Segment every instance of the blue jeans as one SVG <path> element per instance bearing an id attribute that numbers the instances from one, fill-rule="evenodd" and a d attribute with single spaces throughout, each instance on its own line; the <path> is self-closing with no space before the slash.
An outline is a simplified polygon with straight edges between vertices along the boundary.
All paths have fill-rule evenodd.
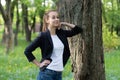
<path id="1" fill-rule="evenodd" d="M 62 80 L 62 72 L 59 72 L 48 69 L 46 69 L 42 71 L 41 69 L 37 77 L 37 80 Z"/>

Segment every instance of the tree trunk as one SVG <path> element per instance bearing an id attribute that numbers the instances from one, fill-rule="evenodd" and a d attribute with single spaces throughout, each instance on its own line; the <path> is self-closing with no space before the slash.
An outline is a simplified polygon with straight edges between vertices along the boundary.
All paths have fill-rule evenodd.
<path id="1" fill-rule="evenodd" d="M 23 21 L 23 25 L 25 29 L 26 41 L 30 42 L 31 40 L 31 29 L 29 28 L 28 21 L 28 11 L 27 4 L 26 6 L 23 2 L 22 5 L 22 11 Z"/>
<path id="2" fill-rule="evenodd" d="M 31 32 L 32 30 L 35 34 L 35 28 L 36 18 L 36 14 L 37 10 L 35 10 L 34 15 L 33 17 L 32 15 L 32 22 L 34 23 L 31 23 Z"/>
<path id="3" fill-rule="evenodd" d="M 6 36 L 5 37 L 6 41 L 5 39 L 6 49 L 6 53 L 8 54 L 12 48 L 13 51 L 14 43 L 14 36 L 12 28 L 12 25 L 10 21 L 8 19 L 8 22 L 5 22 L 5 34 Z"/>
<path id="4" fill-rule="evenodd" d="M 39 11 L 40 24 L 40 33 L 42 31 L 43 23 L 43 18 L 45 11 L 45 9 Z M 44 6 L 45 8 L 45 5 Z"/>
<path id="5" fill-rule="evenodd" d="M 20 21 L 19 14 L 18 1 L 19 0 L 17 0 L 16 7 L 17 10 L 16 13 L 17 18 L 16 25 L 15 38 L 15 46 L 19 45 L 18 44 L 18 40 L 17 37 L 18 39 L 18 34 Z"/>
<path id="6" fill-rule="evenodd" d="M 71 54 L 72 66 L 74 74 L 74 79 L 77 80 L 105 80 L 105 73 L 104 60 L 102 40 L 102 11 L 101 0 L 59 0 L 58 4 L 58 9 L 60 13 L 60 17 L 62 21 L 66 21 L 72 23 L 77 24 L 83 27 L 84 31 L 82 34 L 83 35 L 78 35 L 73 37 L 69 39 L 70 48 L 71 50 Z"/>
<path id="7" fill-rule="evenodd" d="M 6 53 L 9 53 L 10 50 L 13 49 L 14 43 L 14 36 L 12 28 L 12 23 L 11 12 L 12 14 L 11 9 L 11 0 L 6 0 L 6 9 L 4 9 L 0 1 L 0 11 L 1 13 L 5 24 L 3 36 L 3 40 L 1 40 L 5 43 L 6 49 Z"/>
<path id="8" fill-rule="evenodd" d="M 112 21 L 110 29 L 111 35 L 113 35 L 114 27 L 114 16 L 113 16 L 112 17 L 111 21 L 112 19 Z M 115 1 L 111 0 L 112 6 L 112 16 L 113 14 L 114 15 L 114 4 L 113 6 L 114 3 L 113 2 Z"/>

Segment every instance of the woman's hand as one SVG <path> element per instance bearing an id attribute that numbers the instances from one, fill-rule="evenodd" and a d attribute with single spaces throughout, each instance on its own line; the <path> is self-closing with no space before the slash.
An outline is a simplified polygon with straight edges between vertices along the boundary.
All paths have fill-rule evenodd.
<path id="1" fill-rule="evenodd" d="M 49 64 L 50 64 L 50 60 L 44 60 L 44 61 L 40 63 L 35 59 L 34 61 L 33 59 L 33 63 L 37 66 L 41 68 L 41 67 L 46 66 Z"/>
<path id="2" fill-rule="evenodd" d="M 44 60 L 44 61 L 40 63 L 39 67 L 42 68 L 40 67 L 46 66 L 50 64 L 50 60 Z"/>
<path id="3" fill-rule="evenodd" d="M 68 27 L 73 28 L 76 27 L 74 26 L 76 25 L 65 22 L 61 22 L 60 25 L 68 26 Z"/>

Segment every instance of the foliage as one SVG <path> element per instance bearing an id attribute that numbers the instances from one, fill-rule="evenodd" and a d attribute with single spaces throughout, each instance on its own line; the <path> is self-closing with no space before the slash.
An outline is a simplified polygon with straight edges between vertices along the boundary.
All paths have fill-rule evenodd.
<path id="1" fill-rule="evenodd" d="M 31 0 L 20 0 L 22 4 L 23 3 L 26 4 L 28 6 L 30 6 Z"/>
<path id="2" fill-rule="evenodd" d="M 3 24 L 3 20 L 1 14 L 0 15 L 0 24 Z"/>
<path id="3" fill-rule="evenodd" d="M 116 26 L 120 24 L 120 11 L 116 10 L 112 11 L 113 10 L 108 10 L 106 13 L 107 17 L 106 15 L 108 23 L 108 24 L 112 25 L 112 23 L 115 27 Z"/>
<path id="4" fill-rule="evenodd" d="M 103 26 L 103 41 L 104 47 L 105 49 L 118 48 L 119 45 L 120 47 L 120 42 L 119 44 L 120 39 L 116 34 L 114 31 L 112 35 L 108 28 L 104 25 Z"/>
<path id="5" fill-rule="evenodd" d="M 103 11 L 103 16 L 105 20 L 107 25 L 110 25 L 106 27 L 109 27 L 110 30 L 110 28 L 113 29 L 115 30 L 116 26 L 118 28 L 119 27 L 120 29 L 120 9 L 119 5 L 120 7 L 120 2 L 117 0 L 104 0 L 102 1 L 103 5 L 103 8 L 104 6 Z M 114 28 L 112 28 L 112 27 L 113 27 Z"/>

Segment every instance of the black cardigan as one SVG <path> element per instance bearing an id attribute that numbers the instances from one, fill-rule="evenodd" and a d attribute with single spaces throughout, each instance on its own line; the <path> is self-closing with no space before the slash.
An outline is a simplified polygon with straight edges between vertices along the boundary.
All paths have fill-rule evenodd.
<path id="1" fill-rule="evenodd" d="M 44 32 L 41 32 L 39 36 L 26 48 L 24 52 L 27 58 L 30 62 L 34 60 L 35 58 L 35 57 L 32 52 L 37 48 L 39 47 L 41 50 L 42 55 L 42 59 L 41 62 L 46 59 L 49 60 L 53 61 L 50 59 L 52 52 L 53 48 L 53 44 L 50 34 L 49 30 L 48 30 Z M 60 29 L 58 30 L 57 28 L 56 33 L 57 35 L 64 45 L 63 60 L 63 65 L 65 66 L 66 63 L 69 58 L 70 54 L 70 52 L 68 42 L 67 37 L 71 37 L 77 34 L 82 32 L 84 30 L 80 27 L 76 26 L 70 30 L 66 30 Z"/>

